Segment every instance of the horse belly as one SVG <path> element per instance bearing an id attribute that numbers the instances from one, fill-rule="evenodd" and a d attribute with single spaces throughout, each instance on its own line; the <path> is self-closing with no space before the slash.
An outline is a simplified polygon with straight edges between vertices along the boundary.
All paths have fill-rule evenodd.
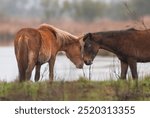
<path id="1" fill-rule="evenodd" d="M 150 51 L 146 50 L 141 50 L 136 52 L 139 52 L 137 53 L 136 54 L 138 63 L 139 62 L 150 62 Z"/>
<path id="2" fill-rule="evenodd" d="M 137 58 L 137 62 L 150 62 L 150 57 L 144 57 L 142 58 Z"/>
<path id="3" fill-rule="evenodd" d="M 49 61 L 51 56 L 50 55 L 52 54 L 46 53 L 48 54 L 43 53 L 39 53 L 38 62 L 42 64 L 48 62 Z"/>

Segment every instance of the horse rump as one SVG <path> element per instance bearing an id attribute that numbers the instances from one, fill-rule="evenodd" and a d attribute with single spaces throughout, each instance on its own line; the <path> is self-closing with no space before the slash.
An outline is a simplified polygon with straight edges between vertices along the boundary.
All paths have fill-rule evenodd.
<path id="1" fill-rule="evenodd" d="M 24 35 L 23 35 L 16 37 L 16 38 L 14 42 L 15 49 L 15 53 L 17 61 L 19 72 L 19 80 L 21 81 L 25 81 L 26 79 L 25 74 L 26 76 L 26 72 L 28 65 L 28 49 Z"/>

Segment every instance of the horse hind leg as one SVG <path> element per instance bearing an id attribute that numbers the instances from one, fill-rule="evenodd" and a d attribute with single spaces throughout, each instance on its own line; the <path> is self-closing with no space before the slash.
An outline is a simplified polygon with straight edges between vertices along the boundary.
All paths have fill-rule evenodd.
<path id="1" fill-rule="evenodd" d="M 37 64 L 36 67 L 35 77 L 34 80 L 37 81 L 40 79 L 40 72 L 41 64 Z"/>
<path id="2" fill-rule="evenodd" d="M 131 70 L 132 76 L 132 78 L 135 79 L 133 80 L 138 79 L 137 67 L 137 63 L 136 60 L 132 59 L 129 59 L 128 62 Z"/>
<path id="3" fill-rule="evenodd" d="M 20 64 L 18 64 L 19 74 L 19 81 L 21 82 L 25 81 L 25 70 L 27 69 L 23 68 Z"/>
<path id="4" fill-rule="evenodd" d="M 54 67 L 56 56 L 55 56 L 51 57 L 51 59 L 49 61 L 49 78 L 50 82 L 52 82 L 54 78 Z"/>
<path id="5" fill-rule="evenodd" d="M 128 64 L 126 62 L 122 61 L 121 62 L 121 79 L 126 79 L 126 76 L 128 68 Z"/>
<path id="6" fill-rule="evenodd" d="M 26 77 L 25 80 L 30 80 L 30 79 L 32 72 L 33 68 L 34 69 L 35 64 L 29 64 L 27 70 L 26 71 L 26 75 L 25 73 Z"/>
<path id="7" fill-rule="evenodd" d="M 32 69 L 33 70 L 36 64 L 36 56 L 34 55 L 35 54 L 30 52 L 28 60 L 28 66 L 26 70 L 25 77 L 26 75 L 25 79 L 27 80 L 31 80 L 30 79 L 32 73 Z"/>

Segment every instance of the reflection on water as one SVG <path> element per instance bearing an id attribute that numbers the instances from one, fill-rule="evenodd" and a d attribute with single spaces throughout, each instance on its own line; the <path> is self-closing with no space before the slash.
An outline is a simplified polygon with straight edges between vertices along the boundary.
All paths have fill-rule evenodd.
<path id="1" fill-rule="evenodd" d="M 90 71 L 91 73 L 91 79 L 94 80 L 99 80 L 116 79 L 119 77 L 120 69 L 119 65 L 119 61 L 117 58 L 111 57 L 105 57 L 97 56 L 94 61 Z M 86 76 L 88 79 L 89 75 L 89 66 L 84 66 L 84 69 L 79 69 L 75 68 L 75 67 L 66 56 L 61 55 L 58 55 L 56 59 L 54 74 L 55 76 L 55 80 L 68 80 L 66 81 L 74 80 L 78 79 L 81 76 Z M 18 70 L 16 61 L 13 47 L 1 47 L 0 50 L 0 80 L 9 81 L 14 81 L 18 74 Z M 145 75 L 150 74 L 150 63 L 145 63 L 147 64 L 138 64 L 138 71 L 141 77 Z M 44 64 L 42 67 L 41 72 L 41 80 L 49 79 L 48 78 L 48 64 Z M 33 76 L 35 72 L 33 70 L 32 76 L 32 80 L 33 80 Z M 129 71 L 129 75 L 130 77 L 130 73 Z"/>

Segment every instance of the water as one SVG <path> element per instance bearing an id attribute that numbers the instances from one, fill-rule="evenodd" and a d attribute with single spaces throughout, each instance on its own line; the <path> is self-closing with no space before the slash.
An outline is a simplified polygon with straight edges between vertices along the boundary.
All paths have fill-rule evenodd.
<path id="1" fill-rule="evenodd" d="M 97 56 L 94 61 L 90 71 L 92 80 L 101 80 L 116 79 L 119 77 L 120 71 L 119 61 L 117 58 L 113 57 L 105 57 Z M 76 80 L 81 76 L 86 76 L 88 79 L 89 75 L 89 66 L 85 66 L 84 64 L 84 69 L 77 69 L 68 58 L 64 55 L 58 55 L 56 59 L 54 70 L 55 81 L 56 80 L 64 80 L 68 81 L 72 80 Z M 0 80 L 3 81 L 12 81 L 16 79 L 18 75 L 18 71 L 17 64 L 14 52 L 14 48 L 12 47 L 0 47 Z M 149 74 L 150 74 L 150 63 L 145 63 L 147 64 L 138 64 L 138 72 L 141 78 L 142 77 Z M 41 69 L 41 80 L 49 79 L 48 78 L 48 64 L 44 64 Z M 34 75 L 35 71 L 33 71 L 31 79 L 33 80 Z M 131 75 L 129 71 L 128 74 L 129 77 Z"/>

